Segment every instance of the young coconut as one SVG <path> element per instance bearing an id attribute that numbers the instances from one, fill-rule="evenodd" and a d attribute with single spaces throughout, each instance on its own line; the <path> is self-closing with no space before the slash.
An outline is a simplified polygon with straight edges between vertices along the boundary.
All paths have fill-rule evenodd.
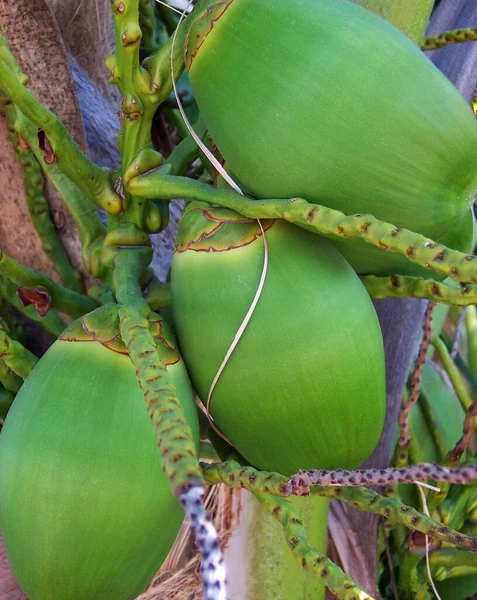
<path id="1" fill-rule="evenodd" d="M 170 490 L 169 482 L 161 467 L 161 458 L 142 393 L 137 382 L 134 368 L 116 332 L 86 334 L 79 321 L 65 331 L 39 362 L 23 385 L 9 413 L 0 436 L 0 526 L 9 562 L 16 578 L 30 600 L 134 600 L 149 583 L 170 550 L 184 517 L 183 509 Z M 199 436 L 194 397 L 184 364 L 163 321 L 152 323 L 159 350 L 174 384 L 197 444 Z"/>
<path id="2" fill-rule="evenodd" d="M 204 11 L 191 23 L 186 44 L 186 65 L 200 112 L 222 155 L 243 186 L 258 198 L 291 198 L 299 196 L 347 213 L 369 213 L 398 227 L 411 229 L 463 252 L 471 251 L 472 226 L 471 206 L 477 190 L 477 124 L 469 106 L 454 87 L 400 31 L 372 13 L 345 0 L 219 0 Z M 382 252 L 358 240 L 336 239 L 335 244 L 358 273 L 428 275 L 427 271 L 408 262 L 404 257 Z"/>
<path id="3" fill-rule="evenodd" d="M 326 240 L 280 220 L 262 221 L 269 252 L 269 262 L 263 289 L 250 321 L 219 378 L 209 402 L 210 413 L 219 429 L 251 464 L 261 469 L 289 474 L 308 468 L 355 468 L 368 457 L 380 437 L 385 415 L 385 378 L 383 344 L 379 323 L 371 301 L 358 277 L 336 249 Z M 180 221 L 172 267 L 172 303 L 178 340 L 196 390 L 205 405 L 213 381 L 257 291 L 264 261 L 264 240 L 259 224 L 228 209 L 204 208 L 203 204 L 190 203 Z"/>

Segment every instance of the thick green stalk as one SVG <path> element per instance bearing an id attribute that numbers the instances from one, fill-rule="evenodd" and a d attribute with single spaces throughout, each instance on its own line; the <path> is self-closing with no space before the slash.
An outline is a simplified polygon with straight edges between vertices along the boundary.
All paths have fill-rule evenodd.
<path id="1" fill-rule="evenodd" d="M 436 581 L 442 581 L 446 579 L 470 575 L 477 575 L 477 554 L 472 554 L 463 550 L 455 549 L 451 551 L 445 549 L 431 553 L 429 557 L 433 575 Z"/>
<path id="2" fill-rule="evenodd" d="M 413 41 L 417 44 L 420 44 L 425 32 L 435 0 L 353 0 L 355 4 L 358 4 L 377 14 L 391 23 L 403 32 Z"/>
<path id="3" fill-rule="evenodd" d="M 244 488 L 254 493 L 259 492 L 277 496 L 287 496 L 291 494 L 304 495 L 312 494 L 328 498 L 334 498 L 347 503 L 364 512 L 368 512 L 382 516 L 394 527 L 401 524 L 411 530 L 420 532 L 435 539 L 477 552 L 477 537 L 472 537 L 459 533 L 393 498 L 383 496 L 359 485 L 359 476 L 371 485 L 388 485 L 393 482 L 393 476 L 385 477 L 385 473 L 400 474 L 403 482 L 408 483 L 433 476 L 425 472 L 430 466 L 447 477 L 450 471 L 459 472 L 432 465 L 419 466 L 407 470 L 407 479 L 405 478 L 406 470 L 399 469 L 384 471 L 371 470 L 367 471 L 347 472 L 338 470 L 333 472 L 317 471 L 302 472 L 289 479 L 277 473 L 260 472 L 251 467 L 245 467 L 232 462 L 202 465 L 205 479 L 210 484 L 223 483 L 229 487 Z M 311 473 L 326 474 L 323 478 L 330 482 L 325 487 L 304 481 Z M 304 487 L 308 491 L 301 494 L 300 490 Z M 475 477 L 475 469 L 470 469 Z M 296 479 L 296 487 L 292 483 Z M 424 476 L 421 468 L 424 467 Z"/>
<path id="4" fill-rule="evenodd" d="M 24 267 L 0 251 L 0 275 L 6 276 L 18 286 L 33 291 L 37 291 L 50 297 L 50 304 L 52 308 L 76 318 L 81 316 L 86 313 L 97 308 L 97 303 L 92 299 L 87 296 L 77 293 L 72 290 L 63 287 L 45 275 L 35 270 Z"/>
<path id="5" fill-rule="evenodd" d="M 346 216 L 342 212 L 298 198 L 286 200 L 273 199 L 261 200 L 252 200 L 232 191 L 218 189 L 188 178 L 165 175 L 159 169 L 151 173 L 131 179 L 129 186 L 130 192 L 138 196 L 164 198 L 184 198 L 208 203 L 232 209 L 249 218 L 258 219 L 271 219 L 280 218 L 307 230 L 333 239 L 340 238 L 358 238 L 379 248 L 383 251 L 402 254 L 410 261 L 429 269 L 446 275 L 457 281 L 477 283 L 477 257 L 452 250 L 419 234 L 379 220 L 370 215 L 356 215 Z"/>
<path id="6" fill-rule="evenodd" d="M 81 241 L 83 261 L 88 272 L 95 276 L 99 275 L 100 269 L 95 258 L 96 248 L 100 246 L 106 232 L 95 206 L 83 192 L 63 173 L 59 164 L 55 162 L 48 164 L 43 160 L 43 152 L 39 145 L 36 126 L 20 112 L 16 111 L 15 129 L 26 142 L 47 176 L 59 193 L 77 226 Z"/>
<path id="7" fill-rule="evenodd" d="M 393 297 L 426 299 L 432 302 L 438 302 L 444 304 L 462 306 L 471 306 L 477 304 L 477 285 L 469 284 L 459 288 L 452 287 L 444 282 L 438 282 L 432 279 L 423 279 L 419 277 L 414 277 L 395 275 L 388 277 L 379 277 L 371 275 L 369 276 L 362 276 L 361 279 L 371 297 L 378 299 Z"/>
<path id="8" fill-rule="evenodd" d="M 149 306 L 152 310 L 157 312 L 165 308 L 170 308 L 172 303 L 171 296 L 171 288 L 169 283 L 162 283 L 158 280 L 154 279 L 145 292 L 144 296 Z"/>
<path id="9" fill-rule="evenodd" d="M 18 392 L 21 386 L 22 382 L 21 378 L 17 375 L 6 365 L 5 361 L 0 359 L 0 384 L 9 392 L 15 394 Z"/>
<path id="10" fill-rule="evenodd" d="M 37 357 L 30 352 L 18 342 L 10 338 L 4 330 L 0 329 L 0 360 L 4 361 L 4 362 L 9 369 L 24 380 L 26 379 L 35 365 L 38 361 Z"/>
<path id="11" fill-rule="evenodd" d="M 39 102 L 27 88 L 19 81 L 14 73 L 4 61 L 0 61 L 0 87 L 10 100 L 15 103 L 20 111 L 45 133 L 46 139 L 43 146 L 45 160 L 52 162 L 57 162 L 65 175 L 87 196 L 100 207 L 112 214 L 118 214 L 122 207 L 121 199 L 110 186 L 106 173 L 87 158 L 77 145 L 66 128 L 56 116 Z"/>
<path id="12" fill-rule="evenodd" d="M 359 588 L 357 584 L 349 577 L 322 552 L 311 546 L 308 540 L 309 535 L 317 535 L 317 522 L 313 531 L 305 528 L 303 517 L 292 502 L 283 498 L 273 496 L 254 490 L 254 495 L 269 514 L 279 521 L 283 529 L 287 545 L 302 568 L 314 575 L 322 585 L 322 588 L 306 589 L 307 593 L 315 600 L 324 599 L 324 586 L 328 587 L 331 593 L 342 600 L 373 600 L 368 594 Z M 326 524 L 328 503 L 317 505 L 321 512 L 322 523 Z M 326 548 L 326 530 L 321 529 L 321 546 Z M 282 588 L 278 593 L 283 594 L 284 590 Z M 293 575 L 289 572 L 285 576 Z M 270 589 L 266 589 L 269 595 Z"/>
<path id="13" fill-rule="evenodd" d="M 160 447 L 164 470 L 168 476 L 175 494 L 180 495 L 184 489 L 194 483 L 202 485 L 203 479 L 190 430 L 166 368 L 159 355 L 157 347 L 149 331 L 148 321 L 135 306 L 125 305 L 119 308 L 121 336 L 126 345 L 131 359 L 137 370 L 138 380 L 145 397 L 147 409 Z"/>

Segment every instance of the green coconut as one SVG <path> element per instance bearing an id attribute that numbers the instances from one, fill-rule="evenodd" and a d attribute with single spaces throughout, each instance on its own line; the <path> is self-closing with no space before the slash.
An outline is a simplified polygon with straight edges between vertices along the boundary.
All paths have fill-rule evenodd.
<path id="1" fill-rule="evenodd" d="M 203 119 L 228 165 L 247 191 L 259 198 L 290 198 L 299 196 L 349 214 L 369 213 L 396 226 L 411 229 L 461 251 L 471 251 L 472 224 L 471 206 L 477 191 L 477 124 L 471 109 L 456 89 L 400 31 L 370 12 L 345 0 L 220 0 L 198 15 L 190 26 L 186 47 L 186 63 L 192 88 Z M 404 257 L 384 253 L 358 240 L 335 240 L 336 245 L 357 272 L 381 275 L 429 273 L 406 261 Z"/>
<path id="2" fill-rule="evenodd" d="M 269 253 L 269 264 L 263 290 L 250 322 L 218 381 L 208 406 L 217 426 L 247 460 L 257 468 L 291 474 L 301 468 L 355 468 L 368 457 L 380 437 L 385 415 L 385 374 L 382 336 L 374 308 L 359 278 L 339 253 L 328 241 L 280 220 L 263 222 Z M 191 203 L 181 218 L 172 266 L 172 303 L 179 344 L 195 387 L 202 401 L 206 403 L 211 384 L 252 302 L 259 284 L 264 258 L 264 240 L 257 221 L 247 219 L 230 210 L 208 208 Z"/>
<path id="3" fill-rule="evenodd" d="M 11 408 L 0 436 L 0 525 L 8 559 L 17 580 L 30 600 L 134 600 L 150 582 L 168 553 L 180 528 L 184 515 L 182 508 L 171 492 L 167 478 L 162 471 L 160 454 L 141 390 L 136 381 L 135 370 L 127 354 L 121 353 L 115 345 L 109 346 L 93 341 L 67 341 L 63 339 L 56 342 L 39 362 L 22 387 Z M 198 440 L 198 426 L 192 390 L 183 363 L 169 347 L 169 372 L 196 440 Z M 66 339 L 75 339 L 65 332 Z"/>

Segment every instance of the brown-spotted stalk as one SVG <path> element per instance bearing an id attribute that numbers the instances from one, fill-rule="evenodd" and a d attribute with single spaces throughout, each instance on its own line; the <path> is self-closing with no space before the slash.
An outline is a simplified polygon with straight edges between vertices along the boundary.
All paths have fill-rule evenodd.
<path id="1" fill-rule="evenodd" d="M 365 286 L 370 296 L 376 299 L 381 299 L 390 297 L 413 298 L 418 298 L 440 303 L 465 307 L 477 304 L 477 285 L 473 284 L 467 284 L 458 288 L 450 286 L 444 282 L 439 282 L 432 279 L 425 279 L 414 277 L 395 275 L 388 277 L 379 277 L 371 275 L 367 276 L 361 276 L 361 280 Z"/>
<path id="2" fill-rule="evenodd" d="M 307 539 L 307 534 L 300 514 L 288 500 L 255 490 L 253 494 L 270 514 L 281 523 L 288 546 L 297 560 L 305 570 L 313 574 L 335 596 L 341 600 L 374 600 L 367 593 L 360 589 L 358 585 L 327 557 L 311 547 Z"/>
<path id="3" fill-rule="evenodd" d="M 442 32 L 441 34 L 434 36 L 426 37 L 421 44 L 421 50 L 428 51 L 438 49 L 450 45 L 474 41 L 477 41 L 477 28 L 465 28 Z"/>
<path id="4" fill-rule="evenodd" d="M 431 341 L 432 333 L 432 316 L 435 305 L 434 303 L 429 303 L 424 316 L 423 333 L 423 337 L 415 364 L 413 372 L 411 376 L 410 393 L 408 398 L 402 407 L 399 416 L 400 436 L 398 444 L 402 447 L 406 447 L 410 445 L 411 437 L 408 421 L 409 417 L 409 413 L 419 399 L 422 376 L 425 361 Z"/>
<path id="5" fill-rule="evenodd" d="M 477 553 L 477 538 L 461 534 L 391 497 L 385 497 L 363 486 L 388 486 L 399 483 L 412 483 L 430 478 L 435 480 L 461 484 L 467 484 L 477 479 L 477 465 L 470 465 L 457 469 L 452 469 L 433 464 L 418 465 L 400 469 L 341 471 L 303 471 L 289 479 L 275 473 L 261 473 L 250 467 L 246 469 L 236 463 L 215 463 L 210 465 L 203 465 L 204 476 L 209 483 L 215 484 L 220 481 L 230 487 L 243 487 L 254 493 L 264 493 L 264 480 L 269 495 L 286 497 L 292 495 L 302 496 L 315 495 L 338 499 L 364 512 L 369 512 L 383 516 L 392 527 L 401 524 L 414 531 L 418 531 L 434 539 L 441 540 Z"/>
<path id="6" fill-rule="evenodd" d="M 165 175 L 158 169 L 151 173 L 131 179 L 129 189 L 133 194 L 144 197 L 183 198 L 205 202 L 215 205 L 232 209 L 249 218 L 258 219 L 280 218 L 307 230 L 332 239 L 341 238 L 358 238 L 385 251 L 404 255 L 408 260 L 426 268 L 448 276 L 457 281 L 473 283 L 477 283 L 477 257 L 448 248 L 426 237 L 406 229 L 401 229 L 391 224 L 381 221 L 370 215 L 359 214 L 348 216 L 341 212 L 322 205 L 311 203 L 302 198 L 255 200 L 242 196 L 232 191 L 214 188 L 203 183 L 185 178 Z"/>

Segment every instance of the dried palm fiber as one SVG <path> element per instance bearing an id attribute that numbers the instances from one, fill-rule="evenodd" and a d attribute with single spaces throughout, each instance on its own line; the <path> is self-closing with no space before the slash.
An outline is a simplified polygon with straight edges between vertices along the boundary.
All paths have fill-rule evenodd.
<path id="1" fill-rule="evenodd" d="M 136 600 L 201 600 L 203 595 L 203 588 L 200 576 L 200 558 L 196 552 L 193 537 L 189 523 L 184 522 L 174 545 L 156 577 L 148 589 Z M 239 525 L 242 489 L 230 489 L 223 486 L 215 486 L 208 488 L 205 501 L 205 506 L 220 537 L 222 549 L 225 549 L 234 529 Z"/>

